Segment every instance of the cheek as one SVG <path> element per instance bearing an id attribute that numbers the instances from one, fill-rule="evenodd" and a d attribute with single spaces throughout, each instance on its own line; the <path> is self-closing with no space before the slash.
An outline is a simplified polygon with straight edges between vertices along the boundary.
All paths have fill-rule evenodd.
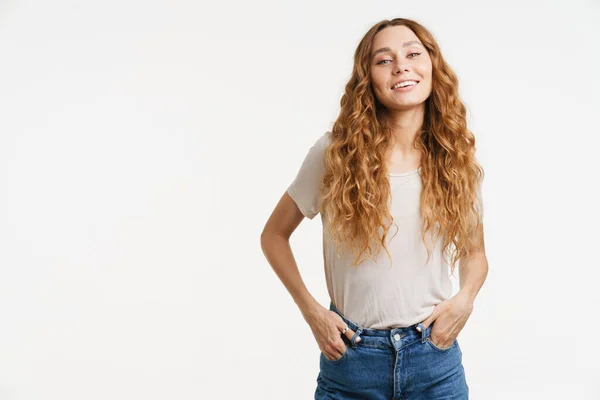
<path id="1" fill-rule="evenodd" d="M 430 77 L 432 76 L 432 65 L 430 60 L 428 60 L 423 66 L 423 70 L 425 74 L 425 76 Z"/>
<path id="2" fill-rule="evenodd" d="M 371 79 L 372 85 L 374 90 L 379 92 L 385 90 L 387 83 L 385 77 L 372 73 L 371 75 Z"/>
<path id="3" fill-rule="evenodd" d="M 432 70 L 431 66 L 428 66 L 426 69 L 426 76 L 430 78 L 432 77 Z"/>

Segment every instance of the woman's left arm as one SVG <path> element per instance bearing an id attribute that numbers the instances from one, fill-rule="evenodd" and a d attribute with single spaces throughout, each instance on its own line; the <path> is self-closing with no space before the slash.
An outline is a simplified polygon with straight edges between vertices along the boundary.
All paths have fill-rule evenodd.
<path id="1" fill-rule="evenodd" d="M 421 323 L 426 330 L 435 320 L 435 323 L 430 333 L 431 339 L 436 346 L 445 348 L 451 345 L 465 325 L 472 312 L 475 299 L 487 276 L 488 270 L 488 264 L 485 252 L 483 237 L 483 226 L 481 223 L 478 232 L 480 246 L 475 249 L 472 257 L 467 260 L 459 259 L 460 289 L 456 295 L 436 305 L 431 315 Z"/>
<path id="2" fill-rule="evenodd" d="M 475 249 L 473 257 L 467 260 L 460 260 L 459 263 L 460 288 L 459 292 L 466 297 L 472 305 L 488 274 L 488 263 L 485 251 L 483 227 L 483 223 L 481 223 L 477 231 L 479 247 Z"/>

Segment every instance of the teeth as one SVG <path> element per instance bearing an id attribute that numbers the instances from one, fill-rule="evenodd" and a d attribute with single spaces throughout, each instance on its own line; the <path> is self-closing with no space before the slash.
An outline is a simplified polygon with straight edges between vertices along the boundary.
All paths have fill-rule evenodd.
<path id="1" fill-rule="evenodd" d="M 403 87 L 411 85 L 415 85 L 418 83 L 415 81 L 404 81 L 406 82 L 402 82 L 394 86 L 393 89 L 400 88 L 398 87 Z"/>

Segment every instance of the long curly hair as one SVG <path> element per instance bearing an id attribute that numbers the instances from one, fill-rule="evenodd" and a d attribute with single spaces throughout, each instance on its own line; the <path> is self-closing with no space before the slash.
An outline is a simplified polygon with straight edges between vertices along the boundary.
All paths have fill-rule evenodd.
<path id="1" fill-rule="evenodd" d="M 374 253 L 373 244 L 377 255 L 383 246 L 391 262 L 391 256 L 385 243 L 388 231 L 394 220 L 389 211 L 390 185 L 385 155 L 393 139 L 392 131 L 381 116 L 385 107 L 376 99 L 370 76 L 370 56 L 375 35 L 385 27 L 403 25 L 412 30 L 429 52 L 432 63 L 432 92 L 426 101 L 424 122 L 416 139 L 415 147 L 421 152 L 421 171 L 422 189 L 420 202 L 422 223 L 422 240 L 427 250 L 427 263 L 432 252 L 425 236 L 434 232 L 443 239 L 442 248 L 443 258 L 452 267 L 452 275 L 459 259 L 472 257 L 475 248 L 482 209 L 477 191 L 483 179 L 483 170 L 475 158 L 475 137 L 467 128 L 465 107 L 459 98 L 457 77 L 445 61 L 432 34 L 420 24 L 410 19 L 396 18 L 377 23 L 363 37 L 355 51 L 352 75 L 345 87 L 345 92 L 341 99 L 341 110 L 331 130 L 331 142 L 325 154 L 325 168 L 321 189 L 321 210 L 326 217 L 326 230 L 337 246 L 338 255 L 341 248 L 350 248 L 355 257 L 352 265 L 357 267 Z"/>

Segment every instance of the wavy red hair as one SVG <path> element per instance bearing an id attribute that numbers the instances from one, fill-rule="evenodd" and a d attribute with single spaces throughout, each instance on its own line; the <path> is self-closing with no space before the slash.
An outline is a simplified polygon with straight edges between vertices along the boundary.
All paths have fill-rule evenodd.
<path id="1" fill-rule="evenodd" d="M 370 76 L 370 58 L 374 36 L 385 27 L 403 25 L 412 30 L 429 52 L 432 63 L 432 92 L 426 101 L 424 122 L 414 144 L 421 152 L 421 168 L 422 190 L 421 196 L 422 240 L 427 250 L 427 263 L 432 252 L 426 238 L 428 233 L 442 240 L 442 256 L 451 266 L 453 275 L 457 260 L 471 257 L 475 246 L 482 209 L 476 192 L 483 179 L 483 170 L 475 158 L 475 137 L 467 128 L 465 107 L 459 97 L 457 76 L 443 59 L 439 47 L 430 32 L 420 24 L 410 19 L 396 18 L 377 23 L 364 35 L 355 52 L 353 70 L 340 102 L 341 109 L 331 131 L 331 143 L 326 152 L 325 161 L 326 167 L 321 188 L 322 206 L 327 232 L 339 247 L 350 248 L 355 257 L 352 266 L 358 266 L 374 253 L 373 244 L 378 254 L 382 247 L 392 259 L 384 242 L 394 221 L 389 211 L 390 185 L 385 155 L 393 139 L 392 132 L 381 116 L 384 107 L 375 97 Z"/>

